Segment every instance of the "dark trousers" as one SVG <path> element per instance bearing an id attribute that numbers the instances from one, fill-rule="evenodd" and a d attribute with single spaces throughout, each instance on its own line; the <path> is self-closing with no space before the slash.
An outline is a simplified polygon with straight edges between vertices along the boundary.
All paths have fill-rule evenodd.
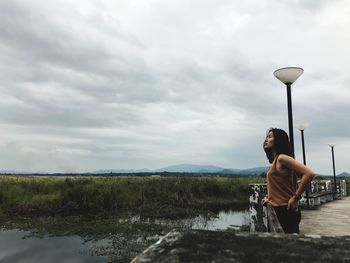
<path id="1" fill-rule="evenodd" d="M 299 233 L 299 225 L 301 218 L 301 212 L 299 211 L 294 211 L 290 208 L 288 211 L 287 206 L 282 206 L 278 207 L 274 207 L 276 214 L 282 228 L 285 233 Z"/>

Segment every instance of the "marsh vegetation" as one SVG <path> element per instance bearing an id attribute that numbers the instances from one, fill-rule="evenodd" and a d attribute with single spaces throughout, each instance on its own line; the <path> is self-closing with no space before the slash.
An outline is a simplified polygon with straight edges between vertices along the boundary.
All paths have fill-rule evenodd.
<path id="1" fill-rule="evenodd" d="M 238 177 L 234 178 L 208 177 L 160 177 L 156 178 L 148 177 L 106 177 L 91 178 L 81 177 L 77 178 L 71 177 L 52 177 L 0 176 L 0 208 L 2 213 L 16 215 L 43 215 L 47 216 L 84 215 L 139 215 L 145 217 L 182 217 L 191 216 L 195 213 L 210 211 L 214 212 L 224 209 L 230 209 L 247 206 L 248 202 L 247 188 L 249 183 L 255 183 L 264 180 L 257 177 Z"/>
<path id="2" fill-rule="evenodd" d="M 91 246 L 91 254 L 105 257 L 108 262 L 127 262 L 172 229 L 182 230 L 196 228 L 210 229 L 211 225 L 218 219 L 219 211 L 226 211 L 229 216 L 230 210 L 241 211 L 248 208 L 248 184 L 264 180 L 256 177 L 237 177 L 233 178 L 209 177 L 126 177 L 68 177 L 0 176 L 0 217 L 2 224 L 2 233 L 9 233 L 14 230 L 26 230 L 32 238 L 62 237 L 80 237 Z"/>

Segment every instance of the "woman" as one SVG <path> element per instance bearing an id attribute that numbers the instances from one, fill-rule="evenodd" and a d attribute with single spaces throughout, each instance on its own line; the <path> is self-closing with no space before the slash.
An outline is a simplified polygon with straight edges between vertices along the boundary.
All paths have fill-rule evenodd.
<path id="1" fill-rule="evenodd" d="M 268 132 L 263 145 L 266 155 L 271 165 L 267 174 L 267 186 L 268 196 L 262 199 L 262 204 L 265 205 L 270 204 L 274 209 L 278 219 L 285 233 L 299 233 L 299 225 L 301 217 L 301 214 L 298 208 L 298 202 L 305 189 L 314 177 L 315 173 L 307 167 L 294 159 L 294 157 L 287 133 L 283 130 L 275 128 L 271 128 Z M 296 173 L 301 176 L 301 180 L 298 186 L 297 185 Z"/>

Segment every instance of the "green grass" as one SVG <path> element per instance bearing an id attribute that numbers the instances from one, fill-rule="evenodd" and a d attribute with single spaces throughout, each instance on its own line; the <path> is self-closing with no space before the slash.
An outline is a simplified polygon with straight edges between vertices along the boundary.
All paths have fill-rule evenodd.
<path id="1" fill-rule="evenodd" d="M 81 177 L 77 178 L 47 177 L 0 176 L 0 209 L 2 213 L 25 215 L 33 214 L 38 215 L 78 215 L 82 214 L 101 215 L 116 215 L 128 213 L 154 217 L 187 214 L 194 210 L 213 210 L 235 208 L 248 205 L 248 184 L 263 182 L 263 178 L 255 177 L 236 177 L 232 178 L 210 177 L 162 177 L 158 178 L 146 177 L 121 177 L 91 178 Z"/>

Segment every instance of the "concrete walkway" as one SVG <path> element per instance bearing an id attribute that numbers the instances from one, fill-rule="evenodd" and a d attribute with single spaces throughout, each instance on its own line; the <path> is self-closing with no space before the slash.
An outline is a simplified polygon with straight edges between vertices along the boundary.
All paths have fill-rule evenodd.
<path id="1" fill-rule="evenodd" d="M 302 219 L 300 225 L 300 234 L 307 234 L 327 236 L 350 236 L 350 196 L 346 197 L 342 197 L 341 199 L 334 201 L 321 205 L 318 209 L 314 210 L 302 210 Z"/>

